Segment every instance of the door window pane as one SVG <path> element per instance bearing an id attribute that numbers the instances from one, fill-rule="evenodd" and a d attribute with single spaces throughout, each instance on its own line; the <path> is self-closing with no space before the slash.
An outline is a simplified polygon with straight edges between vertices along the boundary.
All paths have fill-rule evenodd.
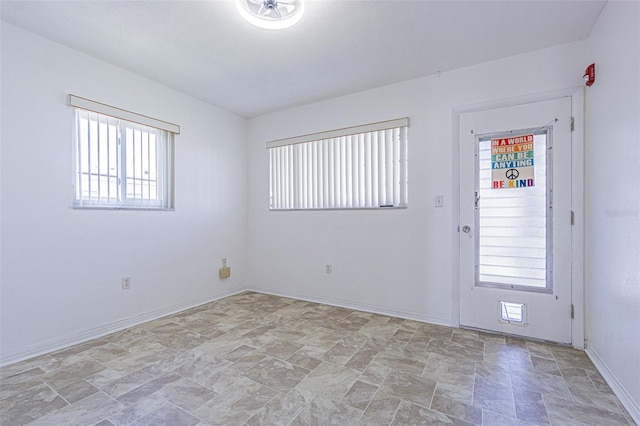
<path id="1" fill-rule="evenodd" d="M 478 143 L 478 201 L 476 211 L 476 218 L 478 226 L 476 284 L 480 285 L 522 289 L 529 288 L 549 290 L 551 282 L 548 278 L 549 260 L 548 222 L 547 147 L 547 134 L 545 130 L 542 134 L 534 134 L 534 186 L 505 187 L 496 189 L 492 179 L 492 163 L 491 138 L 481 138 Z"/>

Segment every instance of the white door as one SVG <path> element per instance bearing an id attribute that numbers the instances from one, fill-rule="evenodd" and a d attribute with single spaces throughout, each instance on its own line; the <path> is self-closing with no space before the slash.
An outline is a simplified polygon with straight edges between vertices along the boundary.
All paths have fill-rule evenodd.
<path id="1" fill-rule="evenodd" d="M 571 97 L 488 110 L 460 114 L 460 326 L 487 330 L 564 343 L 571 343 L 571 175 Z"/>

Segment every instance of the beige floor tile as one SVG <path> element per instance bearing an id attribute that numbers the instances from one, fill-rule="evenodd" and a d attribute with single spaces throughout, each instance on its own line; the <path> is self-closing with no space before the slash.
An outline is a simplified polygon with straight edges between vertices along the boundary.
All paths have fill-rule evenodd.
<path id="1" fill-rule="evenodd" d="M 88 425 L 97 423 L 118 412 L 125 407 L 104 393 L 98 392 L 73 404 L 64 407 L 46 416 L 40 418 L 29 424 L 35 426 L 68 425 L 66 424 Z"/>
<path id="2" fill-rule="evenodd" d="M 259 410 L 278 394 L 277 392 L 254 382 L 253 382 L 227 388 L 226 392 L 220 394 L 204 404 L 194 412 L 195 416 L 212 425 L 240 425 L 247 421 Z"/>
<path id="3" fill-rule="evenodd" d="M 630 425 L 633 421 L 585 353 L 570 348 L 477 331 L 457 329 L 259 293 L 245 292 L 45 355 L 0 368 L 0 425 L 20 426 L 24 424 L 109 426 L 314 425 L 419 425 L 423 424 L 486 425 Z"/>
<path id="4" fill-rule="evenodd" d="M 136 422 L 134 426 L 153 426 L 160 425 L 183 426 L 194 426 L 198 424 L 200 420 L 177 407 L 169 403 L 165 403 L 157 409 L 149 413 Z"/>
<path id="5" fill-rule="evenodd" d="M 80 360 L 80 361 L 45 374 L 41 375 L 40 378 L 55 390 L 61 389 L 87 377 L 105 369 L 105 365 L 93 360 Z"/>
<path id="6" fill-rule="evenodd" d="M 376 393 L 379 387 L 365 382 L 357 380 L 353 385 L 342 400 L 342 402 L 348 405 L 361 410 L 365 410 Z"/>
<path id="7" fill-rule="evenodd" d="M 4 399 L 14 394 L 38 385 L 42 383 L 38 376 L 46 373 L 41 368 L 38 367 L 32 368 L 4 378 L 0 379 L 0 400 Z"/>
<path id="8" fill-rule="evenodd" d="M 109 417 L 107 420 L 115 426 L 126 426 L 131 425 L 143 418 L 147 415 L 158 409 L 167 402 L 164 398 L 157 394 L 153 394 L 151 395 L 140 399 L 133 404 L 123 409 Z"/>
<path id="9" fill-rule="evenodd" d="M 465 346 L 458 343 L 435 339 L 431 339 L 427 346 L 427 351 L 433 353 L 467 361 L 473 361 L 478 362 L 483 361 L 484 354 L 483 349 Z"/>
<path id="10" fill-rule="evenodd" d="M 316 396 L 310 403 L 305 406 L 297 417 L 292 421 L 291 426 L 344 426 L 357 425 L 362 413 L 360 410 L 334 401 L 328 398 L 321 396 Z"/>
<path id="11" fill-rule="evenodd" d="M 400 399 L 386 394 L 382 391 L 378 391 L 368 405 L 359 423 L 361 426 L 378 425 L 390 425 L 396 413 L 396 411 L 401 401 Z"/>
<path id="12" fill-rule="evenodd" d="M 578 403 L 565 399 L 549 397 L 544 396 L 544 401 L 552 424 L 558 424 L 567 425 L 579 423 L 590 425 L 628 425 L 627 420 L 622 414 L 610 411 L 600 408 Z"/>
<path id="13" fill-rule="evenodd" d="M 472 406 L 472 405 L 449 399 L 440 396 L 434 395 L 430 407 L 431 409 L 442 413 L 448 416 L 455 418 L 477 425 L 482 425 L 482 409 Z"/>
<path id="14" fill-rule="evenodd" d="M 396 370 L 392 370 L 387 376 L 381 386 L 381 391 L 391 396 L 417 404 L 427 408 L 429 407 L 436 387 L 436 381 L 423 377 Z"/>
<path id="15" fill-rule="evenodd" d="M 51 413 L 68 405 L 64 399 L 41 381 L 38 385 L 14 394 L 0 401 L 0 424 L 15 425 L 23 425 L 41 417 Z"/>
<path id="16" fill-rule="evenodd" d="M 324 362 L 305 377 L 298 385 L 298 387 L 312 392 L 318 395 L 339 400 L 344 396 L 358 378 L 359 374 L 357 371 L 341 366 L 327 362 Z"/>
<path id="17" fill-rule="evenodd" d="M 298 351 L 285 360 L 297 366 L 299 366 L 307 369 L 312 370 L 322 363 L 321 359 L 314 358 L 306 355 L 302 352 Z"/>
<path id="18" fill-rule="evenodd" d="M 276 426 L 280 425 L 285 426 L 290 424 L 291 422 L 303 408 L 305 406 L 305 402 L 303 398 L 294 391 L 289 393 L 281 393 L 269 401 L 265 406 L 260 409 L 247 421 L 247 425 L 252 426 L 271 425 Z"/>
<path id="19" fill-rule="evenodd" d="M 402 371 L 410 374 L 417 375 L 422 374 L 425 366 L 424 362 L 413 360 L 415 359 L 407 358 L 398 354 L 386 352 L 380 352 L 375 356 L 373 361 L 375 364 L 384 366 L 393 369 Z"/>
<path id="20" fill-rule="evenodd" d="M 244 371 L 245 376 L 272 389 L 282 392 L 288 392 L 297 385 L 309 374 L 309 370 L 275 358 L 268 357 L 260 361 L 250 368 Z"/>
<path id="21" fill-rule="evenodd" d="M 481 378 L 476 376 L 473 393 L 473 405 L 484 410 L 492 411 L 516 419 L 515 406 L 512 389 L 509 382 L 502 386 L 493 386 L 494 382 L 488 382 Z"/>
<path id="22" fill-rule="evenodd" d="M 169 384 L 158 391 L 158 395 L 180 408 L 188 412 L 193 412 L 205 403 L 217 396 L 217 393 L 185 378 L 181 378 Z"/>
<path id="23" fill-rule="evenodd" d="M 534 391 L 519 388 L 514 386 L 513 389 L 516 415 L 517 419 L 523 421 L 539 425 L 550 425 L 549 417 L 544 403 L 542 394 Z"/>
<path id="24" fill-rule="evenodd" d="M 404 401 L 402 401 L 398 408 L 393 421 L 391 424 L 394 426 L 407 426 L 440 425 L 453 424 L 452 420 L 444 414 L 421 406 Z"/>
<path id="25" fill-rule="evenodd" d="M 148 374 L 141 370 L 135 372 L 116 379 L 107 383 L 97 385 L 101 390 L 116 399 L 121 396 L 129 392 L 154 379 L 152 375 Z M 96 376 L 92 376 L 93 379 Z"/>
<path id="26" fill-rule="evenodd" d="M 64 388 L 57 390 L 57 393 L 63 397 L 68 403 L 72 404 L 95 393 L 100 390 L 85 380 L 81 380 L 70 385 Z"/>
<path id="27" fill-rule="evenodd" d="M 341 365 L 345 365 L 358 351 L 362 345 L 357 342 L 352 341 L 344 339 L 335 344 L 335 345 L 322 355 L 321 360 L 330 362 Z"/>
<path id="28" fill-rule="evenodd" d="M 438 381 L 434 395 L 437 396 L 442 397 L 467 404 L 472 404 L 473 400 L 473 395 L 474 383 L 472 379 L 468 384 L 453 384 L 442 381 Z"/>

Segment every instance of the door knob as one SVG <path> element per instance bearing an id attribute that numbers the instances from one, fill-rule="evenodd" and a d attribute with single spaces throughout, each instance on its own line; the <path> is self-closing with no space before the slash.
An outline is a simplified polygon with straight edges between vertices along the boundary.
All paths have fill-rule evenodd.
<path id="1" fill-rule="evenodd" d="M 462 231 L 465 233 L 469 233 L 471 230 L 470 226 L 466 225 L 462 227 Z"/>

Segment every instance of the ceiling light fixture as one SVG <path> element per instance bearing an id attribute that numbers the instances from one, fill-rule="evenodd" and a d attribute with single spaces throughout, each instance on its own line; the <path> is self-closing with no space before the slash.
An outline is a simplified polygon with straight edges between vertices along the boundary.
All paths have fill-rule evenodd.
<path id="1" fill-rule="evenodd" d="M 259 27 L 269 29 L 283 29 L 294 25 L 299 22 L 304 12 L 304 4 L 302 0 L 287 0 L 283 1 L 275 0 L 236 0 L 237 8 L 242 17 L 249 22 Z"/>

